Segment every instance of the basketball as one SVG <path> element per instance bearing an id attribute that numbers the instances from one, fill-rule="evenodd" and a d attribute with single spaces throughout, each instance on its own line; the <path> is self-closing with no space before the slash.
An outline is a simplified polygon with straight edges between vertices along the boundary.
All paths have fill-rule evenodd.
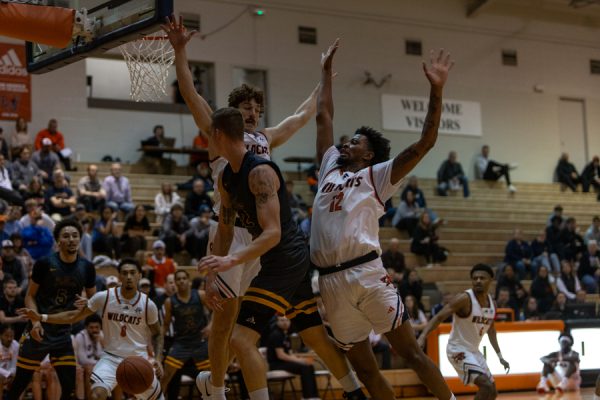
<path id="1" fill-rule="evenodd" d="M 116 374 L 116 378 L 119 385 L 123 390 L 125 392 L 129 394 L 141 394 L 151 386 L 154 378 L 154 370 L 151 364 L 144 358 L 137 356 L 132 356 L 124 359 L 118 366 Z"/>

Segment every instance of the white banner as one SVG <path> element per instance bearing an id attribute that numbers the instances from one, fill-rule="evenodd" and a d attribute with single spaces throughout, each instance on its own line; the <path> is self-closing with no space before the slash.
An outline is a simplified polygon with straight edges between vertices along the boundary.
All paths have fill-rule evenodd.
<path id="1" fill-rule="evenodd" d="M 382 106 L 383 128 L 387 130 L 417 132 L 421 132 L 424 124 L 428 106 L 428 98 L 397 95 L 382 94 Z M 440 125 L 439 133 L 446 134 L 477 136 L 482 136 L 481 117 L 481 108 L 480 103 L 476 102 L 445 99 L 443 102 L 443 108 Z"/>

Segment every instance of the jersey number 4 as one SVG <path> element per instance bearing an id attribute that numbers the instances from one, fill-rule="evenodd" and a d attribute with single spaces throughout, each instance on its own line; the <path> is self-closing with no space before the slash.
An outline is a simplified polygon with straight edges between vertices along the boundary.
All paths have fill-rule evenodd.
<path id="1" fill-rule="evenodd" d="M 344 192 L 341 192 L 334 196 L 330 204 L 329 211 L 329 212 L 333 212 L 340 211 L 342 210 L 341 202 L 342 203 L 344 196 Z"/>

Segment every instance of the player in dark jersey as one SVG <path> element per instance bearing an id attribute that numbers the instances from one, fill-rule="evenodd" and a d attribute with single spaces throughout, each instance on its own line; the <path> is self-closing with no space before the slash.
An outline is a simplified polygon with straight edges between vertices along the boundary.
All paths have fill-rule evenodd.
<path id="1" fill-rule="evenodd" d="M 95 283 L 95 270 L 92 263 L 79 256 L 79 251 L 82 229 L 78 222 L 71 220 L 63 220 L 57 224 L 54 230 L 54 237 L 58 245 L 58 252 L 38 260 L 34 265 L 28 290 L 25 299 L 25 306 L 42 314 L 49 314 L 76 309 L 75 302 L 84 289 L 89 299 L 96 292 Z M 41 361 L 48 355 L 61 383 L 61 399 L 70 399 L 76 383 L 76 362 L 71 337 L 71 325 L 52 325 L 38 321 L 31 324 L 23 334 L 20 341 L 21 346 L 17 362 L 17 371 L 8 399 L 17 400 L 29 384 L 34 372 L 39 369 Z"/>
<path id="2" fill-rule="evenodd" d="M 163 331 L 167 332 L 172 322 L 174 331 L 173 342 L 168 354 L 164 361 L 165 371 L 160 385 L 166 390 L 171 380 L 178 370 L 182 368 L 188 360 L 192 359 L 198 371 L 207 370 L 210 366 L 208 358 L 208 343 L 206 339 L 207 334 L 206 330 L 208 323 L 203 305 L 204 299 L 204 290 L 191 290 L 191 286 L 188 272 L 184 270 L 179 270 L 174 274 L 177 287 L 177 293 L 169 297 L 164 304 L 164 313 Z"/>

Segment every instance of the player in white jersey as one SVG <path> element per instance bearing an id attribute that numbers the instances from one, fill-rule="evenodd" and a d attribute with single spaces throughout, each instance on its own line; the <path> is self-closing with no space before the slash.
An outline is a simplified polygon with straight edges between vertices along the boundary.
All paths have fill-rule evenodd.
<path id="1" fill-rule="evenodd" d="M 485 264 L 477 264 L 471 270 L 470 275 L 472 282 L 472 288 L 458 295 L 429 321 L 418 340 L 421 347 L 425 345 L 428 334 L 449 317 L 453 315 L 452 328 L 447 347 L 447 355 L 450 362 L 465 385 L 476 385 L 479 389 L 475 399 L 495 399 L 497 395 L 494 380 L 483 355 L 478 349 L 483 336 L 487 333 L 490 342 L 498 356 L 500 362 L 508 372 L 510 365 L 503 357 L 498 344 L 494 321 L 496 310 L 492 297 L 488 293 L 494 274 L 492 268 Z"/>
<path id="2" fill-rule="evenodd" d="M 425 120 L 421 139 L 393 159 L 389 160 L 390 142 L 374 129 L 364 127 L 357 130 L 353 138 L 338 150 L 333 143 L 332 58 L 338 47 L 337 40 L 322 57 L 322 77 L 317 109 L 317 158 L 321 165 L 317 194 L 314 200 L 310 243 L 311 261 L 320 271 L 319 287 L 334 337 L 339 346 L 347 351 L 347 356 L 374 399 L 394 399 L 394 391 L 378 369 L 368 337 L 372 329 L 378 334 L 385 334 L 392 346 L 414 369 L 422 381 L 438 399 L 447 400 L 454 397 L 434 364 L 417 345 L 412 327 L 406 321 L 408 317 L 398 293 L 382 265 L 380 254 L 378 219 L 384 214 L 384 204 L 398 189 L 402 179 L 424 156 L 435 145 L 442 109 L 442 90 L 452 64 L 448 54 L 442 51 L 432 59 L 430 65 L 423 65 L 424 72 L 431 85 L 429 109 Z"/>
<path id="3" fill-rule="evenodd" d="M 209 346 L 211 372 L 201 372 L 197 379 L 197 386 L 205 399 L 225 400 L 224 388 L 225 376 L 231 357 L 229 350 L 230 341 L 240 305 L 240 298 L 260 268 L 258 260 L 232 268 L 230 272 L 218 275 L 208 274 L 206 289 L 207 304 L 214 309 Z M 247 85 L 243 85 L 231 92 L 228 98 L 228 105 L 239 110 L 244 121 L 244 140 L 246 147 L 260 157 L 269 158 L 271 149 L 285 143 L 296 132 L 305 125 L 315 113 L 316 103 L 317 87 L 295 112 L 277 125 L 258 132 L 258 122 L 264 110 L 263 93 Z M 187 32 L 181 20 L 177 21 L 173 18 L 163 27 L 175 51 L 175 63 L 180 92 L 191 111 L 198 128 L 207 134 L 211 132 L 212 110 L 208 103 L 195 90 L 186 55 L 186 46 L 194 32 Z M 326 363 L 332 373 L 340 383 L 350 399 L 362 399 L 364 396 L 360 390 L 360 386 L 343 355 L 333 347 L 327 338 L 325 330 L 320 325 L 303 330 L 303 339 Z M 227 244 L 209 241 L 209 249 L 229 248 L 230 255 L 247 247 L 252 240 L 247 231 L 234 227 L 234 236 L 231 244 Z M 218 155 L 209 136 L 209 158 L 215 160 Z M 212 166 L 222 170 L 227 163 L 215 165 L 213 161 Z M 218 184 L 220 176 L 214 175 L 214 184 Z"/>
<path id="4" fill-rule="evenodd" d="M 147 359 L 153 364 L 159 379 L 162 374 L 161 364 L 163 343 L 162 329 L 158 317 L 158 309 L 148 296 L 137 290 L 142 271 L 141 267 L 135 259 L 123 259 L 118 266 L 119 276 L 122 286 L 113 288 L 97 293 L 83 305 L 82 309 L 53 314 L 40 314 L 30 309 L 20 309 L 19 313 L 26 316 L 33 321 L 40 321 L 52 324 L 72 324 L 85 318 L 95 313 L 101 313 L 103 331 L 105 340 L 104 353 L 92 371 L 92 399 L 97 400 L 104 400 L 109 397 L 113 389 L 117 386 L 116 371 L 118 366 L 124 358 L 131 356 L 139 356 Z M 159 381 L 155 375 L 151 386 L 142 393 L 135 395 L 137 399 L 149 400 L 164 399 Z M 151 344 L 155 355 L 148 354 L 148 348 Z M 148 341 L 151 336 L 152 342 Z"/>

